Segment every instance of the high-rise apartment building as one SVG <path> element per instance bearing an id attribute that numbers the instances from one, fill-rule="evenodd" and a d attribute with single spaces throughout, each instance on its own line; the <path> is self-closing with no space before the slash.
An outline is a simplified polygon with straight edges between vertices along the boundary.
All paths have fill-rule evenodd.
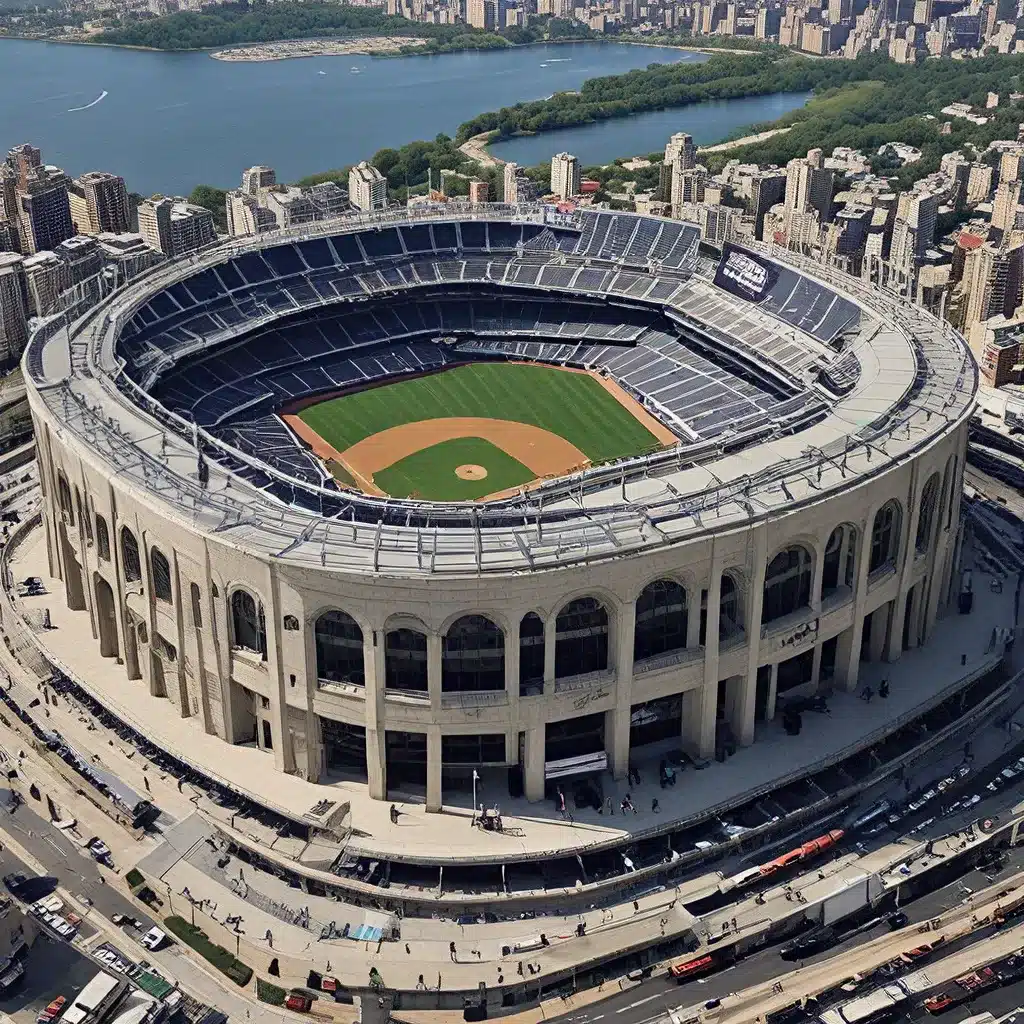
<path id="1" fill-rule="evenodd" d="M 999 166 L 999 181 L 1024 181 L 1024 147 L 1016 146 L 1006 150 L 1001 154 Z"/>
<path id="2" fill-rule="evenodd" d="M 0 219 L 0 252 L 20 252 L 21 244 L 19 235 L 16 224 Z"/>
<path id="3" fill-rule="evenodd" d="M 681 208 L 687 205 L 704 203 L 705 199 L 707 176 L 706 168 L 700 166 L 685 170 L 679 170 L 676 164 L 672 178 L 672 190 L 670 199 L 673 216 L 678 217 L 682 216 Z"/>
<path id="4" fill-rule="evenodd" d="M 988 200 L 991 194 L 994 174 L 992 167 L 984 163 L 978 162 L 971 164 L 968 177 L 966 201 L 968 205 L 975 205 Z"/>
<path id="5" fill-rule="evenodd" d="M 765 215 L 771 207 L 783 201 L 785 195 L 787 180 L 786 172 L 780 169 L 769 169 L 760 171 L 752 177 L 750 185 L 751 209 L 754 219 L 754 234 L 756 239 L 763 239 L 764 223 Z"/>
<path id="6" fill-rule="evenodd" d="M 466 8 L 468 24 L 472 27 L 492 32 L 497 26 L 497 0 L 467 0 Z"/>
<path id="7" fill-rule="evenodd" d="M 787 211 L 803 213 L 813 209 L 817 211 L 821 222 L 828 220 L 831 206 L 834 172 L 824 166 L 823 152 L 819 149 L 811 149 L 805 158 L 796 158 L 788 162 L 786 169 L 786 184 L 784 204 Z"/>
<path id="8" fill-rule="evenodd" d="M 1009 317 L 1021 302 L 1024 285 L 1024 245 L 1020 244 L 1008 247 L 985 243 L 971 251 L 967 256 L 963 283 L 968 293 L 967 302 L 962 327 L 966 333 L 973 325 L 999 315 Z"/>
<path id="9" fill-rule="evenodd" d="M 128 194 L 123 177 L 109 173 L 96 171 L 84 174 L 71 182 L 68 191 L 69 204 L 72 220 L 80 233 L 98 234 L 103 232 L 124 233 L 129 230 L 131 222 Z"/>
<path id="10" fill-rule="evenodd" d="M 70 211 L 68 192 L 69 178 L 58 168 L 40 165 L 31 165 L 20 175 L 16 190 L 16 201 L 24 250 L 29 253 L 48 250 L 75 234 Z"/>
<path id="11" fill-rule="evenodd" d="M 553 194 L 564 200 L 579 194 L 580 184 L 580 168 L 578 158 L 570 154 L 563 152 L 555 155 L 551 162 L 551 170 L 550 189 Z"/>
<path id="12" fill-rule="evenodd" d="M 25 257 L 22 268 L 24 273 L 27 311 L 30 316 L 47 317 L 62 310 L 61 297 L 70 285 L 69 276 L 65 264 L 54 252 L 44 251 Z"/>
<path id="13" fill-rule="evenodd" d="M 183 199 L 160 196 L 155 196 L 141 203 L 138 209 L 139 230 L 145 243 L 169 257 L 176 257 L 200 248 L 214 241 L 216 236 L 212 213 Z"/>
<path id="14" fill-rule="evenodd" d="M 365 211 L 381 210 L 387 206 L 387 180 L 377 168 L 367 162 L 363 161 L 351 168 L 349 176 L 349 201 L 354 208 Z"/>
<path id="15" fill-rule="evenodd" d="M 902 193 L 897 204 L 890 248 L 889 262 L 894 272 L 904 280 L 911 280 L 914 276 L 917 265 L 933 240 L 939 201 L 938 195 L 927 191 Z"/>
<path id="16" fill-rule="evenodd" d="M 15 172 L 19 178 L 24 177 L 30 169 L 42 166 L 41 150 L 28 143 L 24 143 L 11 149 L 7 155 L 6 162 Z"/>
<path id="17" fill-rule="evenodd" d="M 991 227 L 1005 234 L 1015 228 L 1021 192 L 1021 181 L 1016 179 L 1001 179 L 996 189 L 992 208 Z"/>
<path id="18" fill-rule="evenodd" d="M 24 293 L 23 257 L 13 253 L 0 253 L 0 365 L 10 366 L 19 358 L 27 341 L 27 318 Z"/>
<path id="19" fill-rule="evenodd" d="M 0 220 L 4 220 L 15 225 L 19 220 L 16 199 L 17 173 L 4 161 L 0 166 Z"/>
<path id="20" fill-rule="evenodd" d="M 264 231 L 277 229 L 277 220 L 270 210 L 260 205 L 255 196 L 241 190 L 227 192 L 226 203 L 226 218 L 228 233 L 234 237 L 259 234 Z"/>
<path id="21" fill-rule="evenodd" d="M 261 165 L 257 165 L 243 170 L 241 186 L 241 192 L 253 196 L 257 195 L 260 189 L 272 187 L 276 184 L 276 174 L 273 168 Z"/>
<path id="22" fill-rule="evenodd" d="M 688 170 L 696 167 L 697 149 L 694 143 L 692 136 L 686 133 L 677 133 L 672 135 L 666 146 L 664 162 L 671 167 L 678 163 L 681 170 Z"/>
<path id="23" fill-rule="evenodd" d="M 532 182 L 526 175 L 523 169 L 513 162 L 505 164 L 503 172 L 503 199 L 505 203 L 512 204 L 527 203 L 535 198 L 535 190 Z"/>

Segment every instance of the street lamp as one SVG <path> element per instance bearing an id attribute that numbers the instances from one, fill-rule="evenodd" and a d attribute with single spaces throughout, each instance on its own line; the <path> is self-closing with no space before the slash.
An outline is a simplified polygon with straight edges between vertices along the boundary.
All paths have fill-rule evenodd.
<path id="1" fill-rule="evenodd" d="M 476 792 L 476 787 L 479 777 L 477 770 L 474 768 L 472 772 L 473 806 L 471 825 L 475 824 L 476 820 L 477 807 Z"/>

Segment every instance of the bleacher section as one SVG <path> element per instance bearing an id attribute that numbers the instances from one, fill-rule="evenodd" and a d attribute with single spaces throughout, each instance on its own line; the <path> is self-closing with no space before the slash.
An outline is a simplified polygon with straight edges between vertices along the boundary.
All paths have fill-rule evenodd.
<path id="1" fill-rule="evenodd" d="M 861 371 L 855 356 L 829 343 L 856 324 L 857 308 L 828 289 L 783 266 L 760 301 L 745 305 L 690 273 L 696 267 L 698 232 L 692 224 L 603 211 L 576 211 L 556 223 L 474 220 L 387 224 L 335 236 L 300 239 L 255 251 L 239 252 L 152 297 L 124 325 L 116 346 L 129 378 L 169 408 L 247 455 L 275 464 L 293 477 L 318 485 L 333 486 L 321 463 L 301 448 L 275 411 L 295 398 L 345 390 L 470 359 L 525 359 L 592 369 L 611 375 L 684 439 L 698 446 L 754 432 L 786 431 L 823 413 L 825 396 L 841 394 L 853 387 Z M 275 486 L 257 467 L 235 467 L 262 486 Z"/>

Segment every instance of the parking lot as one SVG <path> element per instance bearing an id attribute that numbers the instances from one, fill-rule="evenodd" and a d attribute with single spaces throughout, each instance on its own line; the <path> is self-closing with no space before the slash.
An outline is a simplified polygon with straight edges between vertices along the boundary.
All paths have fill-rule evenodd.
<path id="1" fill-rule="evenodd" d="M 41 932 L 25 958 L 25 974 L 6 992 L 0 994 L 0 1010 L 10 1015 L 17 1024 L 35 1024 L 37 1014 L 59 995 L 65 995 L 70 1002 L 98 972 L 100 964 L 71 945 Z"/>

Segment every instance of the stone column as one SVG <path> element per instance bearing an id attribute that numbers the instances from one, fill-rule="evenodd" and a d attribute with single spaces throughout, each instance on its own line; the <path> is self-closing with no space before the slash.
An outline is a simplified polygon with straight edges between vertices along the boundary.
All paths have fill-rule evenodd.
<path id="1" fill-rule="evenodd" d="M 705 683 L 684 693 L 682 704 L 682 740 L 685 748 L 693 755 L 703 758 L 711 758 L 714 754 L 716 713 L 717 707 L 717 682 L 711 687 Z"/>
<path id="2" fill-rule="evenodd" d="M 870 627 L 869 650 L 869 661 L 874 662 L 882 661 L 891 635 L 894 616 L 893 609 L 893 601 L 889 601 L 879 607 L 872 613 Z"/>
<path id="3" fill-rule="evenodd" d="M 748 655 L 742 695 L 734 711 L 736 715 L 732 725 L 738 743 L 743 746 L 750 745 L 754 738 L 754 720 L 761 623 L 767 552 L 767 529 L 763 525 L 753 530 L 753 547 L 749 578 L 749 590 L 746 603 L 746 630 L 748 641 Z"/>
<path id="4" fill-rule="evenodd" d="M 427 732 L 427 769 L 426 808 L 427 812 L 440 812 L 442 805 L 442 770 L 441 731 L 439 726 L 430 726 Z"/>
<path id="5" fill-rule="evenodd" d="M 605 725 L 605 745 L 613 777 L 618 780 L 626 776 L 629 764 L 629 738 L 632 701 L 632 679 L 635 621 L 635 602 L 631 601 L 620 606 L 616 619 L 615 642 L 612 652 L 616 674 L 616 707 L 606 714 Z"/>
<path id="6" fill-rule="evenodd" d="M 779 663 L 777 662 L 771 665 L 771 673 L 765 711 L 765 721 L 772 721 L 775 715 L 777 695 L 777 680 Z"/>
<path id="7" fill-rule="evenodd" d="M 836 687 L 852 693 L 857 687 L 866 602 L 868 569 L 870 555 L 871 531 L 876 508 L 871 506 L 865 523 L 859 524 L 860 544 L 855 558 L 856 576 L 854 590 L 854 612 L 852 627 L 840 635 L 836 663 Z"/>
<path id="8" fill-rule="evenodd" d="M 695 650 L 700 644 L 699 634 L 700 630 L 700 600 L 703 588 L 699 586 L 686 592 L 687 614 L 687 625 L 686 646 L 687 650 Z"/>
<path id="9" fill-rule="evenodd" d="M 553 611 L 544 622 L 544 689 L 546 693 L 554 692 L 553 682 L 555 678 L 556 619 L 556 613 Z"/>
<path id="10" fill-rule="evenodd" d="M 545 727 L 541 725 L 527 730 L 525 734 L 523 771 L 524 777 L 524 788 L 527 799 L 532 802 L 544 799 L 545 781 L 544 777 L 546 732 Z"/>
<path id="11" fill-rule="evenodd" d="M 440 635 L 430 632 L 427 636 L 427 665 L 428 691 L 432 710 L 436 720 L 441 714 L 442 672 L 442 643 Z"/>
<path id="12" fill-rule="evenodd" d="M 386 683 L 385 664 L 385 633 L 383 629 L 373 629 L 364 634 L 364 674 L 366 682 L 365 702 L 366 758 L 369 793 L 372 799 L 385 800 L 387 791 L 385 733 L 386 721 L 385 688 Z"/>
<path id="13" fill-rule="evenodd" d="M 823 643 L 819 641 L 815 643 L 813 656 L 812 671 L 812 675 L 811 680 L 816 690 L 820 687 L 820 680 Z"/>

